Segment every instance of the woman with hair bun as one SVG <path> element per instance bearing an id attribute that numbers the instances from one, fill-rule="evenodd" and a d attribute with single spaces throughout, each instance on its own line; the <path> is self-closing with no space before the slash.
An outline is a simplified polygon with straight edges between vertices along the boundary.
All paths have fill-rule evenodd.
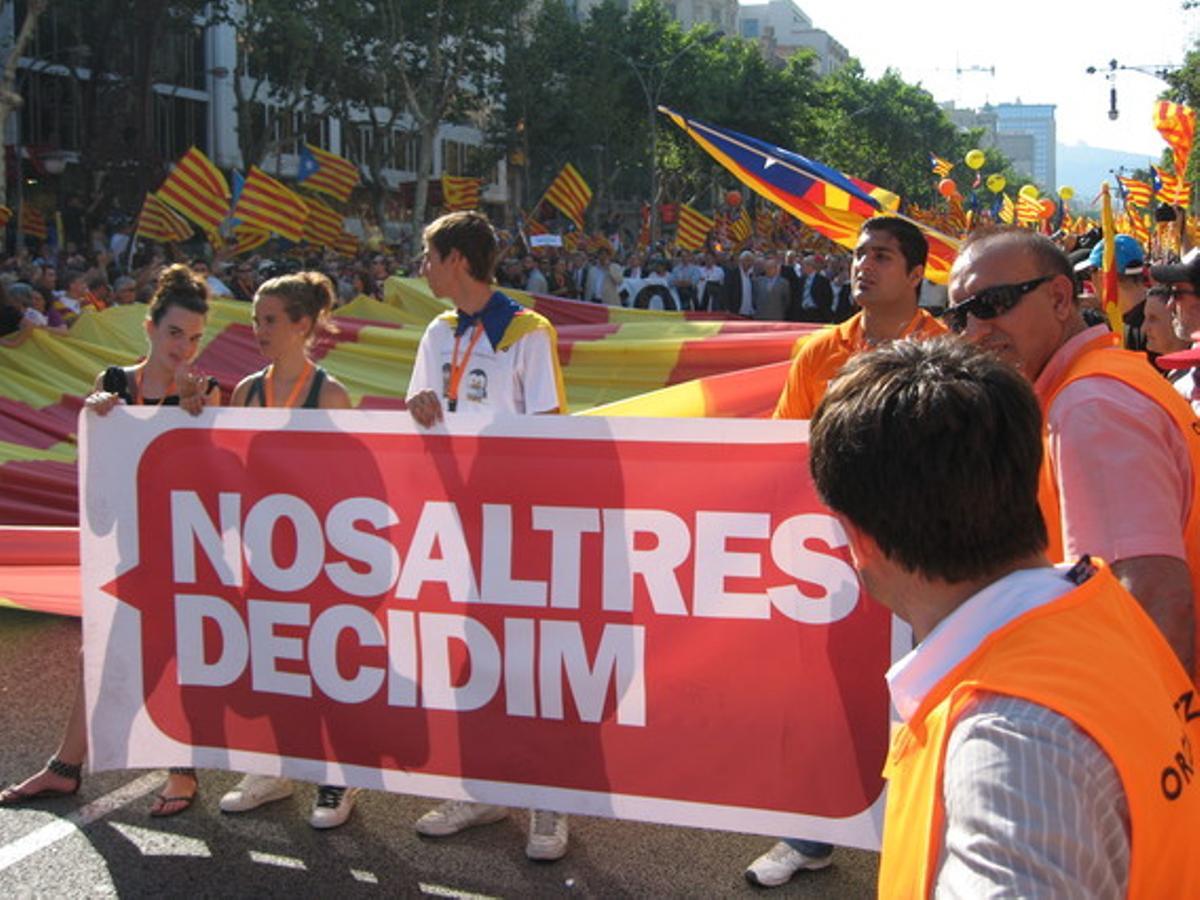
<path id="1" fill-rule="evenodd" d="M 97 415 L 106 415 L 116 404 L 162 406 L 178 406 L 195 416 L 205 407 L 220 405 L 220 392 L 215 379 L 196 374 L 190 369 L 206 326 L 208 287 L 185 266 L 175 265 L 162 271 L 144 323 L 150 350 L 144 360 L 131 367 L 110 366 L 97 376 L 93 392 L 85 399 L 85 408 Z M 37 800 L 76 794 L 81 786 L 82 765 L 87 753 L 86 712 L 81 675 L 67 725 L 55 755 L 33 776 L 0 792 L 0 806 L 17 806 Z M 177 814 L 192 806 L 199 785 L 193 768 L 172 768 L 149 813 L 158 818 Z"/>
<path id="2" fill-rule="evenodd" d="M 333 285 L 325 274 L 309 271 L 276 277 L 260 285 L 253 302 L 253 327 L 262 355 L 271 362 L 264 370 L 242 379 L 233 392 L 232 405 L 250 407 L 295 407 L 315 409 L 340 409 L 351 407 L 348 391 L 308 356 L 308 348 L 320 329 L 332 330 L 328 317 L 336 299 Z M 291 796 L 294 789 L 291 779 L 270 775 L 248 774 L 219 801 L 222 812 L 239 813 Z M 358 789 L 321 784 L 309 822 L 318 830 L 342 825 L 350 816 Z"/>

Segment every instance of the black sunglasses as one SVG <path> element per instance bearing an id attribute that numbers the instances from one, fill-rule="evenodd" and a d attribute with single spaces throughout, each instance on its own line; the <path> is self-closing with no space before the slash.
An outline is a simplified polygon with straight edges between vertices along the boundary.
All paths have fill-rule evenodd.
<path id="1" fill-rule="evenodd" d="M 1056 275 L 1046 275 L 1032 280 L 1016 284 L 996 285 L 982 290 L 944 311 L 941 317 L 952 331 L 958 333 L 965 331 L 968 314 L 980 320 L 990 320 L 1014 308 L 1023 297 L 1041 285 L 1053 279 Z"/>

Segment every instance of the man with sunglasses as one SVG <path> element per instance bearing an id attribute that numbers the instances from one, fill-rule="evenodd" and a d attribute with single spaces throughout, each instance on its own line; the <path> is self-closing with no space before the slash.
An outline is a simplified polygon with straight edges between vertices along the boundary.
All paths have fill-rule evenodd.
<path id="1" fill-rule="evenodd" d="M 964 245 L 952 269 L 949 292 L 951 305 L 943 318 L 952 330 L 1013 364 L 1033 385 L 1044 414 L 1045 453 L 1040 500 L 1050 539 L 1049 556 L 1054 563 L 1092 553 L 1109 561 L 1114 573 L 1156 623 L 1188 671 L 1195 677 L 1196 601 L 1200 596 L 1200 424 L 1186 402 L 1148 366 L 1143 355 L 1120 350 L 1106 325 L 1086 326 L 1076 300 L 1071 265 L 1061 250 L 1046 237 L 1020 228 L 976 232 Z"/>
<path id="2" fill-rule="evenodd" d="M 1193 350 L 1200 349 L 1200 273 L 1200 250 L 1193 250 L 1181 264 L 1153 266 L 1150 274 L 1163 288 L 1172 329 L 1175 337 L 1186 345 L 1193 342 Z M 1191 405 L 1196 413 L 1200 416 L 1200 365 L 1194 364 L 1174 381 L 1176 389 Z"/>

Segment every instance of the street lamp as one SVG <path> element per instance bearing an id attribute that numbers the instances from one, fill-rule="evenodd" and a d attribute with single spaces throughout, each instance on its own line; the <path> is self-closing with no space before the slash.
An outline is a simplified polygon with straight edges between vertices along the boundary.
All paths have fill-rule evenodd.
<path id="1" fill-rule="evenodd" d="M 1119 70 L 1137 71 L 1166 81 L 1169 74 L 1182 67 L 1177 64 L 1143 65 L 1122 65 L 1115 59 L 1108 61 L 1105 79 L 1110 83 L 1110 104 L 1108 112 L 1108 118 L 1113 121 L 1119 119 L 1119 112 L 1117 104 L 1116 75 Z M 1096 74 L 1103 69 L 1094 66 L 1090 66 L 1085 70 L 1087 74 Z"/>
<path id="2" fill-rule="evenodd" d="M 699 45 L 710 45 L 720 40 L 725 34 L 719 30 L 689 40 L 665 63 L 646 64 L 644 73 L 641 66 L 622 54 L 617 54 L 633 71 L 644 94 L 647 103 L 648 123 L 650 134 L 650 240 L 652 244 L 657 240 L 659 233 L 658 211 L 657 138 L 658 124 L 657 111 L 661 94 L 670 70 L 685 53 Z"/>

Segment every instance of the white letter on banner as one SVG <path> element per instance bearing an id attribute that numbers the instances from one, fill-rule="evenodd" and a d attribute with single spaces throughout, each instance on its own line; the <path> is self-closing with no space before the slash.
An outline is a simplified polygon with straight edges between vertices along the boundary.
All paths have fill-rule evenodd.
<path id="1" fill-rule="evenodd" d="M 512 578 L 513 560 L 513 527 L 511 506 L 504 504 L 482 504 L 483 524 L 480 598 L 487 603 L 502 605 L 545 607 L 547 594 L 546 582 Z"/>
<path id="2" fill-rule="evenodd" d="M 564 669 L 581 722 L 600 722 L 610 682 L 614 682 L 616 701 L 616 720 L 619 725 L 646 726 L 644 660 L 645 637 L 643 625 L 605 624 L 593 667 L 589 668 L 580 622 L 541 621 L 540 637 L 539 676 L 542 717 L 550 719 L 564 719 L 562 683 Z"/>
<path id="3" fill-rule="evenodd" d="M 388 632 L 388 705 L 412 707 L 417 704 L 417 659 L 415 617 L 411 611 L 387 610 Z"/>
<path id="4" fill-rule="evenodd" d="M 487 628 L 476 620 L 452 614 L 422 613 L 419 618 L 421 645 L 421 686 L 423 707 L 464 712 L 480 708 L 491 700 L 497 691 L 501 675 L 501 661 L 499 648 Z M 465 644 L 469 654 L 470 676 L 466 684 L 454 687 L 450 661 L 449 644 L 450 640 L 458 640 Z"/>
<path id="5" fill-rule="evenodd" d="M 278 671 L 276 659 L 303 660 L 304 643 L 301 638 L 277 636 L 274 632 L 275 625 L 305 626 L 309 625 L 309 608 L 308 604 L 258 600 L 249 600 L 247 605 L 251 648 L 252 687 L 255 691 L 302 697 L 311 697 L 311 677 L 299 673 Z"/>
<path id="6" fill-rule="evenodd" d="M 532 510 L 532 525 L 535 530 L 547 530 L 552 533 L 551 560 L 550 604 L 552 608 L 565 609 L 579 609 L 581 570 L 581 550 L 582 534 L 598 532 L 600 528 L 599 510 L 592 508 L 535 506 Z"/>
<path id="7" fill-rule="evenodd" d="M 328 608 L 316 618 L 309 637 L 308 650 L 309 665 L 317 687 L 332 699 L 345 704 L 360 703 L 375 695 L 383 684 L 384 672 L 383 668 L 362 666 L 353 678 L 344 678 L 340 673 L 337 656 L 339 636 L 345 630 L 354 630 L 361 646 L 384 646 L 384 637 L 379 622 L 367 611 L 351 604 L 340 604 Z"/>
<path id="8" fill-rule="evenodd" d="M 400 555 L 391 543 L 380 535 L 358 530 L 354 527 L 357 522 L 365 522 L 379 531 L 399 523 L 399 518 L 389 505 L 373 498 L 359 497 L 344 500 L 336 504 L 328 513 L 325 524 L 328 541 L 335 550 L 352 560 L 366 564 L 367 572 L 359 572 L 347 562 L 328 563 L 325 567 L 326 574 L 334 585 L 346 593 L 361 597 L 374 597 L 386 593 L 396 582 L 400 569 Z"/>
<path id="9" fill-rule="evenodd" d="M 772 536 L 771 553 L 775 564 L 789 576 L 823 587 L 825 599 L 812 599 L 803 595 L 794 584 L 768 588 L 767 593 L 776 609 L 793 620 L 807 624 L 828 624 L 847 617 L 856 606 L 860 591 L 858 578 L 853 568 L 843 560 L 830 554 L 813 551 L 805 546 L 805 539 L 817 538 L 835 550 L 847 545 L 846 534 L 833 516 L 813 513 L 794 516 L 781 523 Z"/>
<path id="10" fill-rule="evenodd" d="M 179 686 L 223 687 L 235 682 L 245 669 L 249 653 L 249 645 L 245 626 L 237 610 L 229 603 L 220 598 L 206 595 L 176 594 L 175 601 L 176 654 Z M 221 655 L 214 663 L 206 662 L 204 635 L 204 620 L 215 622 L 221 635 Z"/>
<path id="11" fill-rule="evenodd" d="M 324 562 L 324 536 L 319 519 L 307 503 L 294 495 L 274 494 L 263 498 L 252 508 L 247 516 L 244 529 L 247 560 L 250 570 L 258 581 L 269 589 L 284 592 L 300 591 L 309 586 L 318 577 Z M 291 565 L 285 569 L 277 565 L 273 551 L 273 535 L 280 519 L 288 519 L 292 524 L 296 537 L 296 553 Z"/>
<path id="12" fill-rule="evenodd" d="M 506 694 L 506 710 L 508 715 L 532 717 L 537 715 L 535 697 L 534 660 L 535 637 L 534 632 L 534 619 L 510 618 L 504 621 L 504 683 Z"/>
<path id="13" fill-rule="evenodd" d="M 479 597 L 474 578 L 474 572 L 457 507 L 452 502 L 430 501 L 425 503 L 409 547 L 408 559 L 403 565 L 395 594 L 400 599 L 416 600 L 425 581 L 445 582 L 451 601 L 466 602 Z M 440 548 L 441 558 L 431 557 L 435 544 Z"/>
<path id="14" fill-rule="evenodd" d="M 230 587 L 242 587 L 242 569 L 240 521 L 240 494 L 223 492 L 218 494 L 220 533 L 208 516 L 196 491 L 171 491 L 171 514 L 173 577 L 174 583 L 187 584 L 196 582 L 195 541 L 199 542 L 221 583 Z"/>
<path id="15" fill-rule="evenodd" d="M 603 513 L 604 535 L 602 608 L 608 611 L 632 612 L 634 576 L 639 574 L 643 577 L 654 611 L 663 615 L 686 615 L 687 611 L 675 571 L 689 556 L 691 540 L 687 524 L 678 516 L 668 511 L 628 509 L 604 509 Z M 654 534 L 658 543 L 653 549 L 635 550 L 635 538 L 640 533 Z"/>
<path id="16" fill-rule="evenodd" d="M 770 615 L 770 602 L 764 593 L 726 592 L 725 579 L 738 576 L 756 578 L 762 574 L 760 553 L 731 551 L 726 548 L 730 538 L 766 539 L 770 537 L 770 515 L 763 513 L 711 512 L 696 513 L 696 547 L 694 565 L 693 615 L 707 617 L 749 619 L 767 619 Z"/>

